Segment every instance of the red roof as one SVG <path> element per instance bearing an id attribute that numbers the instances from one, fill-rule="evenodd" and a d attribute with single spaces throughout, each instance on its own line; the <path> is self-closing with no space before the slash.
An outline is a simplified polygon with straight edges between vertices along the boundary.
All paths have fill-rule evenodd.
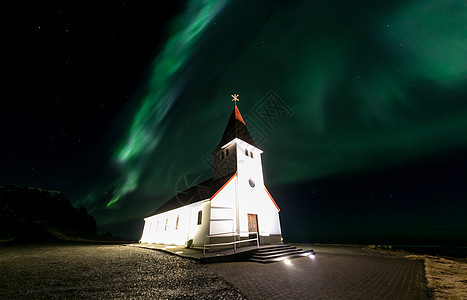
<path id="1" fill-rule="evenodd" d="M 235 115 L 235 119 L 238 121 L 239 121 L 245 125 L 246 127 L 246 125 L 241 115 L 239 110 L 238 109 L 237 105 L 234 106 L 233 114 Z"/>
<path id="2" fill-rule="evenodd" d="M 280 209 L 276 203 L 273 198 L 270 194 L 266 187 L 264 187 L 265 190 L 270 198 L 274 204 L 278 211 L 280 211 Z"/>

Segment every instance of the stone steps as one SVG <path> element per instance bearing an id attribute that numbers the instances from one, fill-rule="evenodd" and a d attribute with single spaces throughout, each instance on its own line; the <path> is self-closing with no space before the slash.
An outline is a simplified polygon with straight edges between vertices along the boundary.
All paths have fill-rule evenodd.
<path id="1" fill-rule="evenodd" d="M 276 246 L 263 247 L 253 252 L 250 256 L 248 260 L 249 261 L 263 263 L 271 263 L 281 261 L 288 259 L 305 256 L 314 255 L 314 250 L 306 250 L 300 249 L 296 247 L 287 245 L 274 245 Z"/>

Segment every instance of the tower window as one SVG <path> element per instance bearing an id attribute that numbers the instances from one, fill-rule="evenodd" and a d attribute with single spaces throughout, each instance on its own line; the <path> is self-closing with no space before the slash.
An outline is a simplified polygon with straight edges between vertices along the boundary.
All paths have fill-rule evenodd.
<path id="1" fill-rule="evenodd" d="M 250 152 L 250 155 L 252 159 L 253 157 L 253 152 Z"/>
<path id="2" fill-rule="evenodd" d="M 230 155 L 229 154 L 229 149 L 226 149 L 226 156 Z"/>
<path id="3" fill-rule="evenodd" d="M 198 213 L 198 216 L 197 225 L 201 225 L 202 223 L 202 212 L 201 209 Z"/>
<path id="4" fill-rule="evenodd" d="M 245 149 L 245 155 L 248 156 L 249 154 L 247 149 Z"/>
<path id="5" fill-rule="evenodd" d="M 179 216 L 177 215 L 175 227 L 175 231 L 176 230 L 178 229 L 179 221 Z"/>

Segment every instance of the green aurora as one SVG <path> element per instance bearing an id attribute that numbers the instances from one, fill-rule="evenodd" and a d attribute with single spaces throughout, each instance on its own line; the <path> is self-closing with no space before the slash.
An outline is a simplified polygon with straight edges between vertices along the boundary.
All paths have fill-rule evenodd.
<path id="1" fill-rule="evenodd" d="M 100 225 L 143 217 L 179 191 L 181 181 L 210 177 L 210 153 L 219 141 L 231 110 L 230 93 L 240 94 L 239 108 L 254 138 L 260 140 L 266 183 L 271 187 L 316 179 L 335 174 L 371 170 L 394 164 L 402 164 L 412 159 L 462 149 L 467 145 L 467 2 L 459 0 L 447 1 L 433 0 L 429 1 L 395 1 L 388 3 L 369 1 L 235 1 L 190 1 L 184 13 L 174 20 L 166 44 L 154 60 L 152 74 L 125 113 L 128 125 L 113 149 L 111 163 L 115 174 L 107 185 L 98 186 L 81 201 L 93 211 Z M 280 118 L 270 127 L 255 112 L 270 91 L 283 102 L 290 114 Z M 102 196 L 107 189 L 113 191 L 110 198 Z"/>

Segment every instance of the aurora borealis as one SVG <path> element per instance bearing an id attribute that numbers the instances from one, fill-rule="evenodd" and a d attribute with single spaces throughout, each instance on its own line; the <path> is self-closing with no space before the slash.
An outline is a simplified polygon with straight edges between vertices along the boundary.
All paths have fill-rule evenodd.
<path id="1" fill-rule="evenodd" d="M 96 218 L 100 228 L 130 234 L 122 227 L 138 228 L 134 220 L 140 220 L 184 187 L 211 176 L 209 162 L 210 154 L 219 141 L 231 110 L 230 93 L 240 94 L 239 108 L 251 133 L 262 150 L 266 185 L 282 209 L 285 234 L 306 240 L 306 224 L 298 224 L 285 208 L 292 210 L 291 203 L 328 214 L 337 213 L 336 227 L 345 225 L 338 207 L 343 207 L 357 218 L 374 224 L 377 236 L 378 221 L 417 219 L 417 232 L 425 230 L 422 220 L 426 217 L 426 227 L 443 226 L 448 214 L 452 221 L 445 227 L 459 234 L 467 232 L 467 223 L 462 220 L 467 192 L 460 184 L 467 176 L 461 169 L 466 166 L 467 132 L 467 3 L 463 1 L 394 1 L 387 3 L 368 1 L 234 1 L 184 1 L 158 28 L 145 27 L 140 39 L 154 40 L 152 55 L 139 49 L 138 41 L 121 35 L 119 45 L 127 52 L 128 63 L 142 51 L 148 56 L 139 62 L 146 65 L 144 79 L 121 68 L 114 77 L 132 76 L 138 82 L 127 91 L 129 98 L 113 93 L 100 93 L 101 103 L 111 103 L 105 123 L 84 109 L 72 117 L 73 127 L 88 127 L 80 140 L 89 140 L 84 146 L 67 148 L 67 153 L 60 152 L 60 147 L 44 147 L 44 153 L 56 150 L 55 164 L 68 165 L 70 179 L 83 184 L 66 184 L 66 179 L 49 170 L 37 176 L 10 176 L 3 170 L 0 184 L 42 185 L 65 192 L 76 204 L 86 207 Z M 450 179 L 433 188 L 443 194 L 423 192 L 427 203 L 445 202 L 447 208 L 442 218 L 426 211 L 417 213 L 417 207 L 424 206 L 407 184 L 416 185 L 411 176 L 423 176 L 426 166 L 440 168 L 441 162 L 449 162 L 448 167 L 460 168 L 442 175 L 425 172 L 431 178 L 416 188 L 429 190 L 442 177 Z M 149 22 L 149 15 L 143 7 L 123 8 L 131 5 L 118 2 L 118 16 L 108 12 L 113 23 L 97 18 L 93 26 L 118 26 L 119 22 Z M 26 147 L 18 138 L 6 136 L 7 145 L 5 170 L 19 163 L 18 153 L 41 160 L 44 154 L 14 149 Z M 265 108 L 273 115 L 274 123 L 257 112 L 263 109 L 268 95 L 276 97 L 288 113 L 281 115 L 277 108 Z M 6 116 L 10 109 L 5 106 L 1 109 L 3 129 L 24 120 L 20 108 L 15 108 L 18 121 Z M 411 210 L 412 217 L 395 210 L 389 215 L 378 217 L 383 202 L 394 207 Z M 55 90 L 87 89 L 87 86 L 55 85 L 45 77 L 41 83 Z M 70 92 L 70 98 L 61 99 L 82 106 L 95 101 L 95 96 L 74 98 Z M 335 194 L 331 184 L 349 187 L 349 195 Z M 18 76 L 7 83 L 27 89 L 29 85 Z M 361 182 L 373 175 L 387 182 L 373 182 L 369 187 Z M 70 78 L 86 76 L 92 69 L 67 74 Z M 71 16 L 72 8 L 64 10 L 64 18 L 80 18 L 79 13 Z M 46 131 L 53 127 L 46 118 L 40 120 Z M 102 78 L 106 86 L 118 88 L 109 78 Z M 358 213 L 346 205 L 350 202 L 358 202 Z M 10 102 L 19 101 L 19 93 L 13 90 Z M 368 196 L 383 191 L 386 198 Z M 382 232 L 389 236 L 397 234 L 385 228 Z M 31 167 L 25 166 L 14 172 L 25 172 Z M 327 199 L 323 207 L 315 199 Z M 34 125 L 26 122 L 21 132 Z M 53 108 L 57 113 L 67 117 L 59 108 Z M 138 20 L 138 12 L 148 19 Z M 59 38 L 54 47 L 62 47 Z M 109 65 L 120 59 L 117 55 Z M 56 98 L 61 92 L 51 92 Z"/>
<path id="2" fill-rule="evenodd" d="M 155 62 L 150 80 L 147 93 L 141 101 L 141 106 L 137 111 L 134 117 L 126 139 L 122 143 L 114 155 L 114 160 L 122 166 L 122 180 L 118 180 L 115 184 L 116 188 L 114 198 L 105 205 L 109 207 L 118 201 L 120 197 L 138 188 L 141 174 L 146 167 L 147 160 L 146 155 L 151 155 L 159 144 L 163 135 L 165 119 L 173 104 L 177 98 L 184 80 L 184 76 L 176 73 L 187 63 L 191 56 L 197 40 L 212 20 L 225 4 L 221 1 L 212 1 L 205 3 L 193 3 L 181 17 L 183 21 L 182 29 L 174 33 L 170 38 Z"/>

